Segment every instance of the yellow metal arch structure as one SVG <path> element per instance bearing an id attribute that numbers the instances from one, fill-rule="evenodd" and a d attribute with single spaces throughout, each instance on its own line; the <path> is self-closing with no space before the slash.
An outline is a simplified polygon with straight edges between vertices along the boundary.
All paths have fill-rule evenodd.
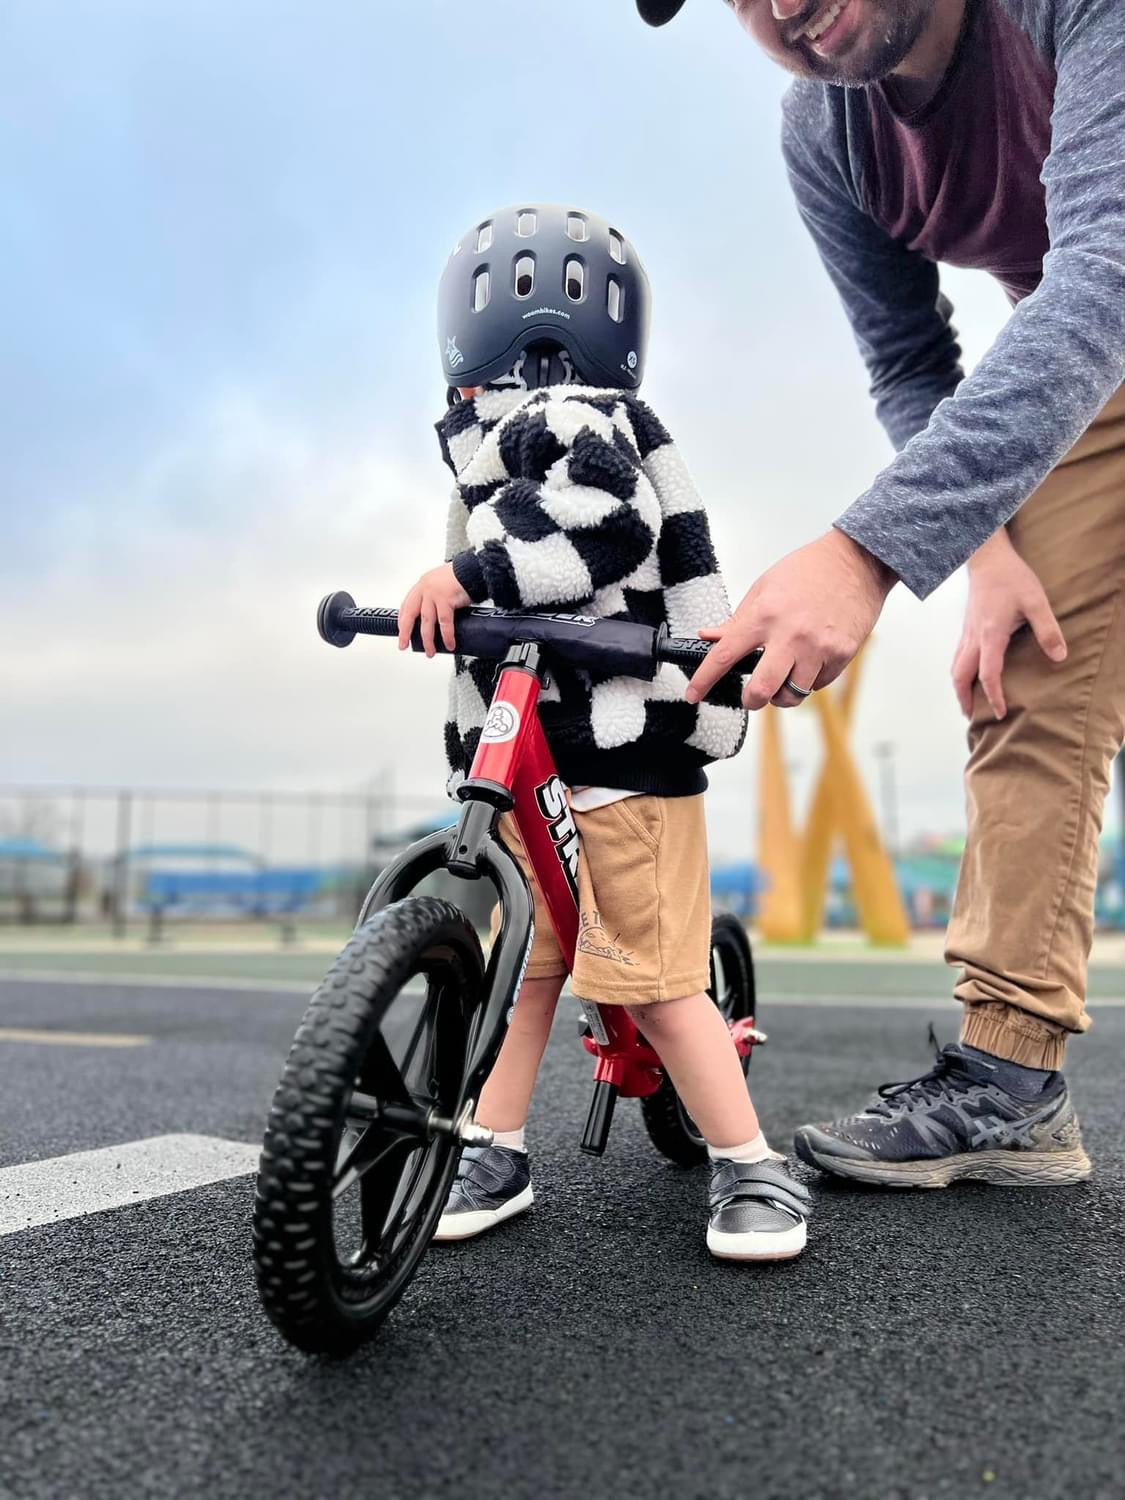
<path id="1" fill-rule="evenodd" d="M 804 836 L 799 840 L 794 830 L 788 784 L 781 745 L 779 710 L 768 708 L 762 714 L 759 863 L 768 883 L 760 908 L 759 925 L 765 939 L 777 942 L 814 942 L 821 931 L 832 855 L 837 839 L 841 837 L 851 871 L 857 911 L 863 930 L 872 944 L 903 946 L 909 937 L 909 923 L 890 859 L 879 834 L 872 808 L 847 740 L 857 694 L 860 663 L 858 659 L 846 673 L 839 689 L 818 691 L 812 700 L 819 718 L 825 751 L 824 763 L 813 796 Z"/>
<path id="2" fill-rule="evenodd" d="M 768 706 L 762 713 L 762 737 L 760 767 L 759 822 L 759 865 L 766 878 L 766 886 L 760 897 L 758 927 L 767 941 L 781 943 L 802 941 L 804 937 L 803 908 L 800 874 L 800 852 L 791 814 L 788 782 L 782 752 L 779 710 Z"/>
<path id="3" fill-rule="evenodd" d="M 840 823 L 835 804 L 836 779 L 832 773 L 832 764 L 826 759 L 820 770 L 810 806 L 800 850 L 800 877 L 803 916 L 802 937 L 805 942 L 813 942 L 822 930 L 832 857 L 839 835 Z M 865 648 L 853 661 L 840 680 L 838 691 L 841 716 L 845 733 L 850 730 Z"/>

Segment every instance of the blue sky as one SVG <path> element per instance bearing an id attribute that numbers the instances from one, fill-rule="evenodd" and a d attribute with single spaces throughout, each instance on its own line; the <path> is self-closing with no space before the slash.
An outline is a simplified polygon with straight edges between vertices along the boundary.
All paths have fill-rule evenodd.
<path id="1" fill-rule="evenodd" d="M 630 0 L 527 0 L 295 3 L 291 0 L 8 0 L 0 17 L 0 224 L 5 250 L 2 288 L 0 662 L 6 686 L 0 781 L 353 787 L 392 763 L 402 789 L 426 793 L 439 783 L 444 670 L 370 645 L 332 654 L 312 633 L 316 598 L 340 585 L 372 602 L 395 603 L 420 569 L 440 559 L 447 486 L 431 433 L 443 401 L 432 314 L 435 281 L 455 236 L 492 208 L 524 198 L 565 201 L 614 217 L 642 250 L 655 293 L 648 395 L 681 444 L 709 503 L 729 586 L 737 597 L 768 562 L 827 526 L 888 458 L 847 328 L 789 199 L 776 144 L 783 82 L 716 0 L 693 0 L 675 26 L 654 33 L 638 23 Z M 957 826 L 963 736 L 947 681 L 963 595 L 955 581 L 925 606 L 894 600 L 871 655 L 856 741 L 866 768 L 877 739 L 897 742 L 906 828 Z M 950 278 L 969 355 L 979 355 L 1006 314 L 1002 296 L 982 278 Z M 715 777 L 715 820 L 744 830 L 753 814 L 753 751 Z M 797 780 L 808 779 L 818 754 L 812 725 L 788 716 Z"/>

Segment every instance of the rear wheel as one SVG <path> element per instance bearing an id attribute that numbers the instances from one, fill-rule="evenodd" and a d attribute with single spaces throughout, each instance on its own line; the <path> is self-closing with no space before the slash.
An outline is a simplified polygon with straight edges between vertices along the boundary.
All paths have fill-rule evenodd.
<path id="1" fill-rule="evenodd" d="M 311 1000 L 290 1051 L 270 1112 L 261 1159 L 253 1217 L 254 1262 L 260 1295 L 267 1313 L 288 1341 L 309 1352 L 344 1353 L 372 1335 L 403 1293 L 427 1247 L 448 1194 L 460 1149 L 456 1124 L 474 1102 L 464 1098 L 466 1062 L 485 1007 L 483 959 L 476 932 L 456 906 L 430 898 L 409 898 L 380 911 L 356 932 Z"/>
<path id="2" fill-rule="evenodd" d="M 728 1023 L 746 1019 L 757 1025 L 756 991 L 751 946 L 743 925 L 734 915 L 723 913 L 713 919 L 709 994 Z M 696 1166 L 707 1159 L 706 1144 L 675 1090 L 670 1078 L 665 1076 L 658 1091 L 641 1099 L 642 1116 L 651 1141 L 661 1153 L 677 1164 L 688 1167 Z M 748 1071 L 751 1053 L 742 1060 L 744 1076 Z"/>

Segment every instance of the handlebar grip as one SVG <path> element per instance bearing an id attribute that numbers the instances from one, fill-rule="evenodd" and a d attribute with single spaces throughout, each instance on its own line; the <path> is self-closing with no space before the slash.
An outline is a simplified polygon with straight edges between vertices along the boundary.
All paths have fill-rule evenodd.
<path id="1" fill-rule="evenodd" d="M 323 598 L 318 609 L 317 623 L 319 634 L 328 643 L 342 648 L 351 644 L 357 634 L 394 637 L 398 635 L 398 617 L 396 609 L 358 608 L 352 596 L 347 591 L 337 591 Z"/>
<path id="2" fill-rule="evenodd" d="M 660 661 L 675 664 L 692 675 L 708 656 L 712 648 L 712 643 L 695 638 L 667 637 L 658 643 L 657 654 Z M 726 676 L 743 676 L 752 674 L 763 654 L 759 648 L 732 666 Z"/>

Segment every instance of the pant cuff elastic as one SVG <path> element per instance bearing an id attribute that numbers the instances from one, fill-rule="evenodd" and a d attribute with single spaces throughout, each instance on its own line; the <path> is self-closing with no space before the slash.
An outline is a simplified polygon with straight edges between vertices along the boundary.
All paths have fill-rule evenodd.
<path id="1" fill-rule="evenodd" d="M 1040 1069 L 1055 1070 L 1062 1067 L 1065 1055 L 1066 1035 L 1034 1025 L 1022 1011 L 1003 1005 L 966 1006 L 961 1031 L 961 1042 L 1020 1065 Z"/>

